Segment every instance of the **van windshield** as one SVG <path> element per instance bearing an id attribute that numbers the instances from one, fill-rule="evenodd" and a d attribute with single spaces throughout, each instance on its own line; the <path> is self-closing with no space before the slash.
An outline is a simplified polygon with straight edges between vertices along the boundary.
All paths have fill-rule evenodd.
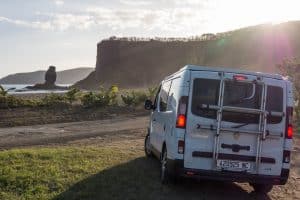
<path id="1" fill-rule="evenodd" d="M 223 105 L 226 106 L 239 107 L 257 109 L 261 109 L 262 86 L 258 84 L 236 82 L 234 81 L 226 81 L 225 84 Z M 218 105 L 220 84 L 220 80 L 206 79 L 201 79 L 199 78 L 194 80 L 193 88 L 192 107 L 192 113 L 202 117 L 216 119 L 216 110 L 202 105 Z M 281 87 L 272 86 L 268 86 L 266 110 L 271 111 L 282 112 L 283 108 L 283 91 Z M 224 111 L 222 116 L 222 120 L 225 121 L 237 123 L 259 123 L 259 114 L 252 114 L 228 111 Z M 268 117 L 268 123 L 281 123 L 282 117 L 272 117 Z"/>

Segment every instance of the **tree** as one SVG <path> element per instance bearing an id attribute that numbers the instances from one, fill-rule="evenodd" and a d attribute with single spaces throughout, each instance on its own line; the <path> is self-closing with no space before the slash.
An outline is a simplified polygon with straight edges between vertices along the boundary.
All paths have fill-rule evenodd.
<path id="1" fill-rule="evenodd" d="M 285 59 L 281 64 L 277 65 L 277 67 L 280 71 L 283 74 L 281 75 L 289 76 L 292 82 L 293 82 L 294 88 L 295 105 L 295 108 L 297 120 L 300 119 L 300 60 L 296 58 L 292 58 L 294 59 Z"/>

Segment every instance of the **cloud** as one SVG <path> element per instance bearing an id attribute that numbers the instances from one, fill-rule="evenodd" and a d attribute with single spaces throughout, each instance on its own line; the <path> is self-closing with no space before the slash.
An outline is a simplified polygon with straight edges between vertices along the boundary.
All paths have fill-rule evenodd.
<path id="1" fill-rule="evenodd" d="M 41 29 L 47 29 L 49 28 L 49 24 L 47 23 L 41 23 L 37 21 L 33 22 L 23 21 L 25 20 L 19 20 L 11 19 L 4 17 L 0 17 L 0 22 L 4 22 L 16 25 L 16 26 L 27 27 Z"/>
<path id="2" fill-rule="evenodd" d="M 34 21 L 18 20 L 6 18 L 7 17 L 0 17 L 0 21 L 16 25 L 17 26 L 30 28 L 44 30 L 53 30 L 64 31 L 70 29 L 76 29 L 81 30 L 88 29 L 93 23 L 92 17 L 87 15 L 83 15 L 63 14 L 40 14 L 40 13 L 37 15 L 41 15 L 46 16 L 49 18 L 47 20 L 39 21 L 40 20 Z"/>
<path id="3" fill-rule="evenodd" d="M 55 5 L 60 6 L 62 6 L 64 3 L 64 1 L 62 0 L 53 0 Z"/>
<path id="4" fill-rule="evenodd" d="M 208 9 L 216 5 L 216 4 L 218 0 L 161 0 L 160 2 L 164 4 L 166 6 L 179 8 L 186 7 L 191 7 L 195 9 L 203 8 Z"/>
<path id="5" fill-rule="evenodd" d="M 0 17 L 0 21 L 13 24 L 17 26 L 43 30 L 56 31 L 79 30 L 86 30 L 94 28 L 98 29 L 105 28 L 114 31 L 127 31 L 131 29 L 142 29 L 146 31 L 156 30 L 173 33 L 181 32 L 194 34 L 198 32 L 202 25 L 207 19 L 206 13 L 204 11 L 195 13 L 193 8 L 184 7 L 159 9 L 133 8 L 120 8 L 114 9 L 110 8 L 98 7 L 92 6 L 94 7 L 89 7 L 77 13 L 46 13 L 36 12 L 35 16 L 37 20 L 32 21 L 11 19 L 3 17 Z"/>
<path id="6" fill-rule="evenodd" d="M 170 31 L 173 30 L 183 30 L 187 28 L 194 28 L 199 27 L 199 23 L 205 22 L 206 18 L 204 12 L 195 12 L 190 8 L 185 8 L 163 9 L 159 10 L 147 9 L 119 9 L 115 10 L 111 9 L 91 7 L 87 9 L 87 13 L 92 16 L 95 21 L 95 25 L 105 25 L 112 28 L 113 30 L 131 28 L 142 28 L 148 30 L 158 29 Z"/>
<path id="7" fill-rule="evenodd" d="M 150 5 L 154 2 L 147 0 L 149 1 L 145 0 L 120 0 L 120 3 L 125 5 L 132 6 L 143 6 Z"/>

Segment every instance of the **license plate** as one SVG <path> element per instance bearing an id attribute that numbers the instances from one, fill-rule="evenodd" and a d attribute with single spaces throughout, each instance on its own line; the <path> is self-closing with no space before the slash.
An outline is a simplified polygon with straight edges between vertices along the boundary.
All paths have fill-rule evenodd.
<path id="1" fill-rule="evenodd" d="M 248 162 L 235 161 L 229 160 L 217 160 L 217 166 L 221 168 L 228 169 L 234 169 L 249 170 L 251 166 L 252 165 Z"/>

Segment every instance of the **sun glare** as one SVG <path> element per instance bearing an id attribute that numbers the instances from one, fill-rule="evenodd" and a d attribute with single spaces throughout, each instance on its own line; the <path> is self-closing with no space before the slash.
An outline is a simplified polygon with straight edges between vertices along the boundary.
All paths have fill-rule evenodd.
<path id="1" fill-rule="evenodd" d="M 300 19 L 300 14 L 299 9 L 300 5 L 300 1 L 290 0 L 270 1 L 272 0 L 253 0 L 249 1 L 233 0 L 222 1 L 216 0 L 215 8 L 212 12 L 212 16 L 215 22 L 208 25 L 217 32 L 220 31 L 224 31 L 234 29 L 251 25 L 255 25 L 265 23 L 269 23 L 276 24 L 287 21 Z"/>

